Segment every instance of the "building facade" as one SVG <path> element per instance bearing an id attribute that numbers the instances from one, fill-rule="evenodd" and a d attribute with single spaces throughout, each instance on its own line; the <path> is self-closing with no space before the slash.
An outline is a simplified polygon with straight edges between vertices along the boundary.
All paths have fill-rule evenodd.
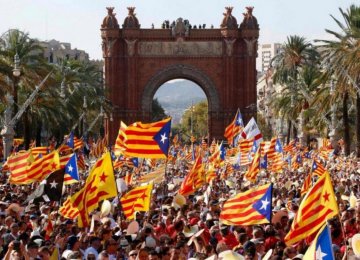
<path id="1" fill-rule="evenodd" d="M 40 40 L 39 45 L 44 48 L 44 56 L 48 61 L 50 63 L 58 63 L 62 60 L 67 59 L 73 59 L 81 61 L 89 61 L 89 54 L 82 50 L 78 50 L 77 48 L 73 49 L 71 48 L 71 44 L 69 43 L 62 42 L 52 39 L 54 40 L 46 41 L 41 41 Z"/>
<path id="2" fill-rule="evenodd" d="M 270 44 L 263 44 L 259 45 L 259 51 L 258 51 L 260 58 L 260 65 L 261 65 L 260 69 L 261 74 L 262 74 L 266 73 L 269 68 L 271 64 L 271 60 L 278 54 L 280 50 L 282 45 L 279 43 L 272 43 Z"/>

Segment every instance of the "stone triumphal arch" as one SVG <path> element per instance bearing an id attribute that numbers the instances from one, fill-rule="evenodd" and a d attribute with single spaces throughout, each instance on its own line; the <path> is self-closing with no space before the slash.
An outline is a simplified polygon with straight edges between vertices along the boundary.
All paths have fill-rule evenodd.
<path id="1" fill-rule="evenodd" d="M 257 41 L 259 34 L 259 26 L 257 20 L 252 14 L 253 7 L 248 7 L 240 26 L 232 13 L 232 7 L 227 7 L 219 28 L 191 25 L 190 21 L 179 18 L 173 22 L 165 21 L 160 29 L 141 29 L 133 7 L 128 7 L 128 15 L 120 26 L 113 12 L 113 8 L 107 8 L 108 14 L 104 19 L 101 27 L 102 47 L 105 66 L 105 85 L 108 90 L 109 98 L 114 107 L 113 116 L 113 121 L 106 122 L 110 140 L 114 141 L 118 131 L 120 120 L 129 123 L 136 121 L 149 122 L 151 117 L 152 100 L 158 88 L 164 83 L 170 80 L 181 78 L 190 80 L 198 84 L 206 94 L 209 106 L 209 132 L 211 137 L 221 139 L 226 126 L 233 118 L 239 107 L 246 122 L 256 113 L 256 69 Z"/>

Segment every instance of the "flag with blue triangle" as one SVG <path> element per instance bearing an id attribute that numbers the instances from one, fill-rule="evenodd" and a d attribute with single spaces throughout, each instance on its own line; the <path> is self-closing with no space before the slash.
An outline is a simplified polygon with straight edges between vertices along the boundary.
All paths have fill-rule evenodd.
<path id="1" fill-rule="evenodd" d="M 330 230 L 327 224 L 325 224 L 320 230 L 317 235 L 316 237 L 310 246 L 307 250 L 303 258 L 303 260 L 314 260 L 312 259 L 321 260 L 330 260 L 335 259 L 334 254 L 332 248 L 332 243 Z"/>
<path id="2" fill-rule="evenodd" d="M 71 132 L 67 139 L 66 144 L 68 146 L 73 149 L 74 147 L 74 134 L 75 133 Z"/>
<path id="3" fill-rule="evenodd" d="M 275 151 L 279 153 L 282 153 L 283 151 L 282 145 L 279 139 L 277 139 L 276 142 L 275 147 Z"/>
<path id="4" fill-rule="evenodd" d="M 71 184 L 75 182 L 79 181 L 79 173 L 77 163 L 77 157 L 75 153 L 70 157 L 70 158 L 66 165 L 65 166 L 65 175 L 64 184 Z"/>
<path id="5" fill-rule="evenodd" d="M 266 184 L 258 187 L 254 187 L 244 192 L 240 193 L 229 199 L 224 203 L 222 210 L 220 214 L 220 220 L 224 223 L 228 225 L 254 225 L 258 224 L 271 223 L 272 205 L 272 184 Z"/>
<path id="6" fill-rule="evenodd" d="M 265 154 L 260 160 L 260 168 L 265 169 L 267 169 L 267 154 Z"/>

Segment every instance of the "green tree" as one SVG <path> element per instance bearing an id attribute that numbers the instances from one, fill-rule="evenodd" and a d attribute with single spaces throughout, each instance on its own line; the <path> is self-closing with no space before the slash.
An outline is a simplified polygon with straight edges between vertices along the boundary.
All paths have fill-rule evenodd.
<path id="1" fill-rule="evenodd" d="M 14 99 L 14 105 L 13 114 L 15 115 L 22 104 L 24 100 L 20 95 L 31 93 L 49 71 L 49 67 L 43 56 L 41 47 L 36 40 L 30 38 L 28 34 L 15 29 L 16 30 L 9 30 L 0 37 L 0 72 L 4 91 L 0 92 L 0 99 L 4 101 L 4 95 L 7 93 L 11 93 Z M 29 127 L 28 109 L 27 109 L 15 127 L 16 135 L 25 137 L 25 146 L 28 146 L 29 142 Z M 21 71 L 19 76 L 13 75 L 14 63 L 14 59 L 15 55 L 19 60 L 19 68 Z"/>
<path id="2" fill-rule="evenodd" d="M 158 121 L 163 119 L 167 117 L 168 117 L 168 114 L 167 116 L 163 107 L 162 107 L 157 98 L 155 99 L 153 99 L 152 106 L 152 122 Z"/>
<path id="3" fill-rule="evenodd" d="M 296 121 L 300 114 L 303 116 L 303 109 L 308 107 L 308 102 L 310 90 L 301 77 L 310 71 L 310 67 L 316 66 L 319 55 L 315 49 L 304 37 L 300 37 L 295 35 L 296 36 L 289 36 L 278 54 L 272 59 L 272 66 L 274 70 L 273 78 L 274 84 L 280 83 L 283 87 L 282 93 L 278 95 L 272 103 L 275 112 L 282 117 L 288 122 L 288 142 L 290 137 L 291 128 L 293 125 L 294 136 L 297 136 Z M 304 125 L 302 123 L 300 131 L 304 132 Z M 307 121 L 303 119 L 303 123 Z"/>
<path id="4" fill-rule="evenodd" d="M 344 139 L 346 147 L 346 153 L 349 154 L 350 150 L 350 126 L 348 114 L 348 107 L 352 98 L 356 106 L 356 140 L 357 156 L 360 157 L 360 74 L 360 63 L 359 59 L 360 55 L 360 6 L 352 5 L 345 11 L 339 8 L 343 21 L 342 22 L 331 15 L 331 16 L 340 29 L 340 32 L 329 30 L 325 31 L 334 37 L 335 37 L 335 40 L 320 40 L 322 52 L 322 66 L 327 73 L 334 76 L 336 80 L 336 91 L 339 92 L 343 99 L 343 120 L 345 128 L 345 134 Z"/>
<path id="5" fill-rule="evenodd" d="M 38 94 L 35 99 L 24 113 L 19 123 L 20 127 L 15 128 L 18 136 L 24 136 L 25 142 L 25 148 L 28 148 L 30 140 L 36 138 L 38 146 L 40 143 L 41 131 L 46 130 L 49 135 L 55 135 L 58 139 L 62 139 L 62 136 L 70 132 L 74 126 L 80 136 L 85 133 L 84 129 L 80 128 L 86 121 L 78 122 L 84 111 L 85 117 L 89 123 L 99 116 L 101 106 L 109 116 L 112 110 L 111 104 L 105 97 L 101 68 L 92 62 L 69 59 L 62 60 L 57 64 L 49 64 L 44 58 L 43 50 L 38 44 L 36 40 L 32 39 L 25 33 L 15 30 L 10 30 L 0 38 L 0 82 L 5 84 L 0 93 L 0 99 L 5 101 L 4 97 L 6 93 L 12 93 L 16 104 L 16 108 L 21 107 L 38 84 L 42 81 L 49 71 L 52 71 L 52 75 L 46 82 Z M 17 52 L 19 56 L 21 73 L 19 78 L 15 78 L 12 73 L 14 66 L 14 56 Z M 88 100 L 86 108 L 83 107 L 84 99 Z M 97 127 L 101 127 L 103 122 L 99 119 Z M 4 110 L 6 106 L 2 104 L 0 110 Z"/>
<path id="6" fill-rule="evenodd" d="M 208 135 L 208 105 L 207 101 L 202 101 L 198 103 L 189 107 L 189 109 L 185 110 L 185 111 L 182 117 L 181 122 L 182 128 L 186 130 L 184 134 L 190 137 L 192 135 L 199 138 L 204 137 Z"/>

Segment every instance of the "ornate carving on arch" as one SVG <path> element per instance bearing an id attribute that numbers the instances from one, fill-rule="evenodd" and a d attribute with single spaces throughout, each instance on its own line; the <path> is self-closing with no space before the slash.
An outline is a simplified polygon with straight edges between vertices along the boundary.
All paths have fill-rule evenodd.
<path id="1" fill-rule="evenodd" d="M 170 80 L 178 78 L 182 78 L 190 80 L 198 84 L 202 88 L 206 95 L 208 99 L 209 109 L 209 113 L 220 110 L 220 101 L 219 97 L 218 92 L 215 85 L 209 77 L 203 72 L 191 66 L 182 64 L 177 64 L 165 68 L 157 72 L 149 81 L 145 87 L 143 93 L 141 103 L 142 101 L 142 111 L 149 111 L 151 107 L 153 98 L 157 90 L 161 85 Z"/>
<path id="2" fill-rule="evenodd" d="M 226 47 L 226 52 L 227 56 L 232 56 L 233 52 L 233 44 L 235 43 L 236 39 L 225 39 Z"/>
<path id="3" fill-rule="evenodd" d="M 131 56 L 133 56 L 135 53 L 135 44 L 137 40 L 136 39 L 134 40 L 129 40 L 125 39 L 125 40 L 127 44 L 128 55 Z"/>
<path id="4" fill-rule="evenodd" d="M 103 57 L 112 57 L 113 53 L 113 49 L 114 45 L 117 40 L 118 39 L 114 39 L 106 38 L 107 39 L 103 39 L 102 44 Z"/>
<path id="5" fill-rule="evenodd" d="M 257 40 L 256 38 L 248 39 L 245 38 L 244 40 L 246 44 L 248 56 L 253 56 L 256 51 L 256 44 Z"/>

